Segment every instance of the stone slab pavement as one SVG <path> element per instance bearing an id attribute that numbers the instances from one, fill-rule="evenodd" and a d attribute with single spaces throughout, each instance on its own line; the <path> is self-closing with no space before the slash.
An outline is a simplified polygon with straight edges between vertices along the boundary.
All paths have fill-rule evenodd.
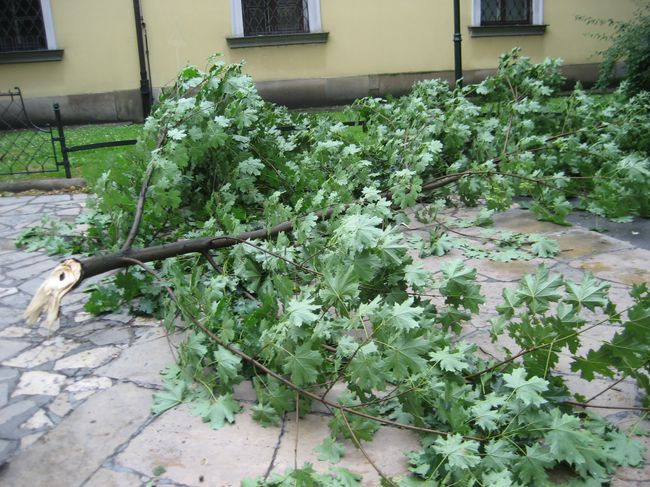
<path id="1" fill-rule="evenodd" d="M 60 329 L 51 336 L 22 322 L 21 314 L 41 281 L 58 262 L 44 253 L 27 253 L 14 248 L 14 239 L 21 229 L 38 223 L 45 214 L 72 220 L 84 209 L 85 194 L 0 197 L 0 465 L 0 485 L 7 487 L 130 486 L 166 485 L 173 486 L 235 486 L 244 478 L 282 471 L 296 463 L 314 462 L 315 468 L 326 471 L 329 465 L 318 460 L 314 449 L 327 435 L 328 412 L 318 407 L 298 423 L 287 417 L 279 428 L 263 428 L 253 423 L 247 411 L 255 401 L 251 385 L 239 384 L 235 397 L 245 408 L 234 423 L 216 432 L 181 405 L 157 417 L 151 416 L 152 394 L 161 388 L 160 371 L 173 360 L 172 351 L 179 337 L 167 337 L 157 321 L 116 313 L 94 317 L 82 311 L 86 295 L 79 288 L 64 299 Z M 476 342 L 485 353 L 502 354 L 502 349 L 489 341 L 488 323 L 505 287 L 513 287 L 516 281 L 542 261 L 554 271 L 576 280 L 587 270 L 611 284 L 612 293 L 624 307 L 631 284 L 650 280 L 650 252 L 631 243 L 577 227 L 564 227 L 537 221 L 527 212 L 516 208 L 495 217 L 495 227 L 528 233 L 545 233 L 557 240 L 562 251 L 556 258 L 506 263 L 466 259 L 455 251 L 448 257 L 424 259 L 424 266 L 436 272 L 442 259 L 460 258 L 477 268 L 482 290 L 488 298 L 480 316 L 464 329 L 464 338 Z M 402 452 L 419 448 L 416 436 L 393 428 L 382 428 L 365 450 L 388 476 L 406 473 L 407 465 Z M 621 381 L 599 398 L 599 404 L 612 407 L 639 405 L 639 393 L 634 382 Z M 360 453 L 349 444 L 340 465 L 363 475 L 365 485 L 380 485 L 376 474 Z M 617 473 L 612 486 L 650 485 L 650 468 L 621 470 Z M 590 384 L 571 374 L 567 359 L 560 366 L 573 388 L 587 396 L 612 384 L 604 379 Z M 605 408 L 601 413 L 625 427 L 640 421 L 638 415 Z M 586 342 L 595 346 L 616 332 L 613 326 L 596 327 Z M 414 224 L 405 229 L 407 233 L 427 232 L 426 225 Z M 455 217 L 468 217 L 472 211 L 457 210 Z"/>

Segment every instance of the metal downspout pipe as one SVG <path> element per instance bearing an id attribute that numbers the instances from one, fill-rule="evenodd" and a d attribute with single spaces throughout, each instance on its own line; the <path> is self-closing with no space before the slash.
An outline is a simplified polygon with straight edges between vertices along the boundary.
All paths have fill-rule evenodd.
<path id="1" fill-rule="evenodd" d="M 134 15 L 136 32 L 140 72 L 140 93 L 142 102 L 143 118 L 147 118 L 150 113 L 153 100 L 151 86 L 151 84 L 147 67 L 147 56 L 145 55 L 145 51 L 143 29 L 143 20 L 141 10 L 140 0 L 133 0 Z"/>
<path id="2" fill-rule="evenodd" d="M 455 78 L 457 86 L 462 87 L 462 80 L 463 76 L 462 69 L 462 51 L 461 46 L 462 40 L 460 24 L 460 0 L 454 0 L 454 35 L 453 37 L 454 43 Z"/>

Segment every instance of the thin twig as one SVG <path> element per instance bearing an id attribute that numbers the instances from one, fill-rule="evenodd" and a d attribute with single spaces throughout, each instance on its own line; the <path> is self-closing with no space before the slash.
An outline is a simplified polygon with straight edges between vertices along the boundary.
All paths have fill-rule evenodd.
<path id="1" fill-rule="evenodd" d="M 380 477 L 389 485 L 393 487 L 397 487 L 395 483 L 391 479 L 387 477 L 371 458 L 362 445 L 356 434 L 353 430 L 345 414 L 345 412 L 341 412 L 341 417 L 342 417 L 349 432 L 352 440 L 355 445 L 361 452 L 368 462 L 375 470 Z"/>
<path id="2" fill-rule="evenodd" d="M 629 374 L 623 374 L 622 377 L 617 380 L 611 384 L 606 388 L 598 393 L 594 395 L 586 401 L 587 404 L 591 402 L 614 387 L 619 384 L 627 378 Z M 649 363 L 646 361 L 631 371 L 635 372 L 641 368 L 646 366 Z"/>
<path id="3" fill-rule="evenodd" d="M 568 401 L 563 401 L 564 404 L 568 404 L 579 407 L 586 408 L 606 409 L 619 410 L 631 411 L 650 412 L 650 408 L 644 407 L 631 407 L 619 406 L 599 405 L 595 405 L 573 401 Z"/>
<path id="4" fill-rule="evenodd" d="M 335 380 L 330 383 L 330 384 L 320 396 L 324 399 L 331 390 L 336 383 L 342 378 L 350 363 L 351 363 L 363 346 L 365 346 L 372 337 L 371 333 L 362 343 L 358 345 L 354 352 L 351 356 L 339 371 Z"/>
<path id="5" fill-rule="evenodd" d="M 151 160 L 145 173 L 143 178 L 132 225 L 128 235 L 120 251 L 128 251 L 131 247 L 138 233 L 143 215 L 146 196 L 155 166 L 154 160 Z M 166 139 L 166 129 L 163 129 L 160 134 L 156 145 L 156 149 L 159 149 L 164 143 Z"/>
<path id="6" fill-rule="evenodd" d="M 295 418 L 296 424 L 296 430 L 294 446 L 294 469 L 298 470 L 298 449 L 299 437 L 300 403 L 300 395 L 296 390 L 296 408 L 295 406 L 296 412 Z"/>
<path id="7" fill-rule="evenodd" d="M 505 140 L 502 152 L 504 155 L 507 154 L 507 149 L 509 142 L 510 137 L 512 128 L 513 116 L 512 112 L 509 117 L 508 123 Z"/>

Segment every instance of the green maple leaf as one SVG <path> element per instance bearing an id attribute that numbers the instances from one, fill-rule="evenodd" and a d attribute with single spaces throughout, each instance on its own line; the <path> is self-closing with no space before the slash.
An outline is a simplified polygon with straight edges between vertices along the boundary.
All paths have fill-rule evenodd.
<path id="1" fill-rule="evenodd" d="M 460 351 L 451 352 L 448 345 L 444 349 L 436 352 L 431 352 L 429 355 L 431 359 L 438 363 L 439 367 L 444 370 L 450 372 L 459 372 L 466 369 L 469 364 L 463 359 L 467 357 L 467 354 Z"/>
<path id="2" fill-rule="evenodd" d="M 532 377 L 526 380 L 526 370 L 523 368 L 517 368 L 512 373 L 503 375 L 505 385 L 513 389 L 514 395 L 527 406 L 533 405 L 537 406 L 548 402 L 539 393 L 548 390 L 548 382 L 538 377 Z"/>
<path id="3" fill-rule="evenodd" d="M 514 487 L 515 485 L 513 481 L 511 472 L 507 470 L 503 470 L 498 472 L 491 472 L 484 474 L 482 478 L 483 482 L 482 485 L 486 486 L 495 487 Z"/>
<path id="4" fill-rule="evenodd" d="M 165 381 L 166 390 L 154 394 L 154 403 L 152 407 L 152 413 L 157 415 L 181 403 L 183 400 L 186 390 L 186 386 L 185 382 L 179 381 L 173 385 Z"/>
<path id="5" fill-rule="evenodd" d="M 607 461 L 604 441 L 583 427 L 579 418 L 568 414 L 563 414 L 557 409 L 553 409 L 551 413 L 552 422 L 544 438 L 554 459 L 558 461 L 562 461 L 574 466 L 581 476 L 605 480 L 607 472 L 603 466 Z"/>
<path id="6" fill-rule="evenodd" d="M 462 435 L 458 434 L 453 434 L 444 438 L 440 437 L 436 439 L 433 449 L 439 454 L 445 457 L 449 468 L 453 470 L 463 470 L 471 468 L 479 464 L 481 460 L 478 454 L 479 443 L 472 440 L 464 440 Z"/>
<path id="7" fill-rule="evenodd" d="M 289 301 L 285 313 L 286 319 L 292 326 L 299 327 L 306 323 L 311 323 L 315 321 L 319 318 L 318 314 L 312 313 L 321 307 L 313 304 L 313 298 L 298 299 L 294 298 Z"/>
<path id="8" fill-rule="evenodd" d="M 592 311 L 597 307 L 605 308 L 608 303 L 608 292 L 610 285 L 606 282 L 596 280 L 592 274 L 588 272 L 583 275 L 581 283 L 579 284 L 567 281 L 566 285 L 568 293 L 568 297 L 565 301 L 571 304 L 575 304 L 579 308 L 583 306 Z"/>
<path id="9" fill-rule="evenodd" d="M 476 403 L 472 406 L 470 410 L 477 425 L 487 431 L 492 431 L 496 429 L 498 421 L 503 419 L 503 414 L 495 408 L 503 405 L 504 399 L 498 396 L 488 395 L 485 399 Z"/>
<path id="10" fill-rule="evenodd" d="M 388 317 L 386 321 L 388 325 L 393 327 L 399 332 L 404 332 L 420 327 L 416 318 L 425 309 L 420 307 L 412 307 L 414 300 L 411 296 L 403 302 L 394 304 L 388 313 Z"/>
<path id="11" fill-rule="evenodd" d="M 336 442 L 336 440 L 330 437 L 328 437 L 319 445 L 314 449 L 318 454 L 318 459 L 323 461 L 327 461 L 331 463 L 338 463 L 345 452 L 345 448 L 343 444 Z"/>
<path id="12" fill-rule="evenodd" d="M 403 243 L 403 234 L 396 232 L 394 228 L 388 228 L 382 234 L 381 238 L 380 238 L 376 248 L 381 254 L 380 254 L 384 261 L 394 264 L 402 264 L 402 257 L 408 249 L 408 246 Z"/>
<path id="13" fill-rule="evenodd" d="M 362 214 L 360 215 L 348 215 L 342 218 L 340 226 L 334 231 L 334 235 L 344 246 L 357 251 L 361 251 L 367 248 L 375 247 L 382 236 L 384 232 L 378 226 L 382 224 L 382 219 L 379 217 Z"/>
<path id="14" fill-rule="evenodd" d="M 474 282 L 476 275 L 476 270 L 471 268 L 466 267 L 463 261 L 456 259 L 441 263 L 440 269 L 447 281 L 455 282 L 459 284 L 465 284 L 468 282 Z"/>
<path id="15" fill-rule="evenodd" d="M 346 469 L 341 467 L 335 467 L 329 471 L 334 473 L 338 482 L 335 486 L 348 487 L 361 487 L 361 476 Z"/>
<path id="16" fill-rule="evenodd" d="M 482 461 L 482 465 L 487 469 L 496 471 L 503 470 L 511 470 L 518 457 L 512 444 L 503 439 L 489 441 L 485 448 L 485 454 Z"/>
<path id="17" fill-rule="evenodd" d="M 401 478 L 399 483 L 399 487 L 439 487 L 439 483 L 433 480 L 423 480 L 419 478 L 411 477 L 404 477 L 406 478 Z M 417 471 L 413 473 L 418 473 Z"/>
<path id="18" fill-rule="evenodd" d="M 291 411 L 295 409 L 295 394 L 292 390 L 280 383 L 277 379 L 268 376 L 263 379 L 259 377 L 253 378 L 253 383 L 256 393 L 257 398 L 260 403 L 268 404 L 280 415 L 287 411 Z"/>
<path id="19" fill-rule="evenodd" d="M 645 461 L 645 448 L 643 444 L 633 440 L 621 432 L 617 431 L 608 433 L 607 437 L 608 441 L 607 446 L 608 456 L 622 466 L 640 467 Z"/>
<path id="20" fill-rule="evenodd" d="M 407 338 L 400 336 L 387 349 L 385 353 L 385 365 L 388 370 L 391 370 L 396 380 L 402 380 L 409 377 L 409 373 L 416 374 L 422 371 L 426 365 L 426 360 L 421 357 L 430 347 L 429 342 L 425 339 L 421 337 Z"/>
<path id="21" fill-rule="evenodd" d="M 470 314 L 461 310 L 454 306 L 450 306 L 438 309 L 438 313 L 435 320 L 441 325 L 444 330 L 452 329 L 455 333 L 460 334 L 462 330 L 462 322 L 467 321 L 472 318 Z"/>
<path id="22" fill-rule="evenodd" d="M 319 291 L 319 295 L 326 307 L 339 305 L 340 304 L 345 305 L 346 302 L 357 297 L 359 293 L 358 286 L 358 281 L 355 274 L 354 267 L 348 267 L 345 271 L 340 269 L 333 273 L 326 273 L 323 279 L 325 287 Z"/>
<path id="23" fill-rule="evenodd" d="M 549 239 L 542 237 L 535 242 L 531 247 L 531 251 L 537 256 L 543 258 L 548 258 L 553 256 L 559 253 L 559 248 L 555 240 Z"/>
<path id="24" fill-rule="evenodd" d="M 521 250 L 513 248 L 506 248 L 489 252 L 487 256 L 489 259 L 498 262 L 508 262 L 516 260 L 530 260 L 531 257 L 530 254 Z"/>
<path id="25" fill-rule="evenodd" d="M 543 312 L 547 310 L 551 302 L 556 302 L 562 297 L 558 290 L 564 283 L 562 277 L 558 275 L 554 276 L 549 276 L 549 271 L 544 265 L 538 266 L 534 275 L 530 274 L 524 276 L 516 292 L 517 299 L 528 305 L 532 312 L 537 313 Z"/>
<path id="26" fill-rule="evenodd" d="M 378 353 L 370 353 L 364 350 L 367 348 L 365 346 L 354 358 L 348 365 L 348 370 L 350 378 L 350 382 L 365 390 L 377 389 L 381 390 L 384 388 L 386 379 L 385 375 L 384 364 Z"/>
<path id="27" fill-rule="evenodd" d="M 471 311 L 477 313 L 479 310 L 479 305 L 485 302 L 485 298 L 480 293 L 480 287 L 475 282 L 476 274 L 476 270 L 466 267 L 462 261 L 458 260 L 452 260 L 441 264 L 441 268 L 445 281 L 440 289 L 441 293 L 446 297 L 446 303 L 451 305 L 462 306 Z"/>
<path id="28" fill-rule="evenodd" d="M 548 198 L 544 201 L 534 201 L 530 206 L 530 210 L 536 214 L 540 220 L 550 221 L 559 225 L 570 225 L 566 220 L 566 216 L 573 210 L 571 203 L 566 200 L 564 195 L 559 195 L 553 198 Z"/>
<path id="29" fill-rule="evenodd" d="M 503 288 L 502 295 L 504 302 L 496 306 L 496 311 L 506 319 L 511 319 L 515 314 L 517 310 L 521 303 L 521 299 L 514 290 L 507 288 Z"/>
<path id="30" fill-rule="evenodd" d="M 241 262 L 237 267 L 237 274 L 246 284 L 247 289 L 252 292 L 256 292 L 260 286 L 262 280 L 264 276 L 260 266 L 249 257 L 245 257 L 242 264 Z"/>
<path id="31" fill-rule="evenodd" d="M 201 332 L 197 333 L 192 333 L 189 337 L 186 343 L 186 347 L 200 358 L 206 355 L 208 351 L 208 347 L 204 343 L 207 337 L 204 333 Z"/>
<path id="32" fill-rule="evenodd" d="M 351 429 L 358 440 L 367 441 L 372 441 L 374 435 L 380 426 L 375 421 L 352 415 L 347 415 L 348 423 L 348 425 L 340 415 L 344 414 L 341 411 L 337 410 L 329 424 L 333 436 L 343 436 L 348 439 L 352 437 L 350 430 Z M 339 397 L 339 404 L 341 401 Z M 348 428 L 349 423 L 350 428 Z"/>
<path id="33" fill-rule="evenodd" d="M 264 169 L 264 164 L 258 159 L 250 158 L 239 163 L 238 168 L 239 172 L 243 174 L 256 176 L 260 175 L 262 170 Z"/>
<path id="34" fill-rule="evenodd" d="M 526 454 L 519 457 L 515 464 L 515 470 L 518 476 L 525 485 L 547 485 L 548 481 L 546 470 L 554 464 L 551 456 L 542 446 L 536 444 L 531 446 L 525 445 Z"/>
<path id="35" fill-rule="evenodd" d="M 459 247 L 461 240 L 450 236 L 445 233 L 441 233 L 438 229 L 430 230 L 429 240 L 428 242 L 424 241 L 419 244 L 419 254 L 421 258 L 427 257 L 432 255 L 437 256 L 442 256 L 447 254 L 451 250 Z"/>
<path id="36" fill-rule="evenodd" d="M 318 483 L 316 479 L 316 473 L 311 463 L 305 463 L 302 468 L 294 470 L 290 472 L 286 479 L 287 481 L 278 485 L 286 485 L 310 487 L 318 487 Z"/>
<path id="37" fill-rule="evenodd" d="M 213 355 L 217 365 L 217 371 L 223 384 L 228 384 L 235 381 L 239 376 L 242 365 L 241 362 L 241 358 L 220 345 Z"/>
<path id="38" fill-rule="evenodd" d="M 373 279 L 382 266 L 381 259 L 376 255 L 369 251 L 365 251 L 354 256 L 354 259 L 352 264 L 356 273 L 360 279 L 367 282 Z"/>
<path id="39" fill-rule="evenodd" d="M 241 407 L 239 403 L 234 399 L 231 392 L 217 397 L 216 400 L 210 399 L 206 399 L 200 400 L 194 403 L 191 409 L 191 414 L 201 417 L 204 422 L 210 422 L 210 426 L 215 430 L 223 427 L 227 423 L 233 423 L 235 419 L 235 414 L 240 411 Z"/>
<path id="40" fill-rule="evenodd" d="M 293 354 L 290 354 L 284 366 L 284 372 L 291 374 L 291 381 L 300 386 L 315 382 L 318 376 L 318 366 L 322 363 L 323 359 L 319 352 L 310 349 L 310 343 L 306 343 L 296 348 Z"/>
<path id="41" fill-rule="evenodd" d="M 404 268 L 405 278 L 406 282 L 411 286 L 417 288 L 426 286 L 430 279 L 430 272 L 424 269 L 421 265 L 417 264 L 409 264 Z"/>
<path id="42" fill-rule="evenodd" d="M 264 427 L 277 426 L 280 422 L 280 417 L 274 408 L 269 405 L 263 403 L 259 403 L 251 408 L 252 414 L 252 419 L 257 422 Z"/>

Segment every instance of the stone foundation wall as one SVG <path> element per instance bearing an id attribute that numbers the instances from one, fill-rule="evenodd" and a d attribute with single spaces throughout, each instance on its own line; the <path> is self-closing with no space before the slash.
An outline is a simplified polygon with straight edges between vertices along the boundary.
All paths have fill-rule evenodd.
<path id="1" fill-rule="evenodd" d="M 454 78 L 454 71 L 437 71 L 433 72 L 390 74 L 377 74 L 347 77 L 298 79 L 271 81 L 261 81 L 256 83 L 260 94 L 267 100 L 293 108 L 321 107 L 345 104 L 363 96 L 398 96 L 407 93 L 415 82 L 428 79 L 441 78 L 453 84 Z M 52 103 L 60 103 L 64 124 L 138 121 L 142 120 L 141 98 L 138 89 L 92 94 L 84 94 L 56 97 L 26 98 L 25 102 L 28 114 L 34 123 L 53 123 L 54 119 L 52 107 Z M 568 85 L 572 86 L 577 80 L 589 86 L 598 78 L 598 63 L 563 66 L 563 70 L 568 79 Z M 465 83 L 476 83 L 494 73 L 494 69 L 465 71 Z"/>

